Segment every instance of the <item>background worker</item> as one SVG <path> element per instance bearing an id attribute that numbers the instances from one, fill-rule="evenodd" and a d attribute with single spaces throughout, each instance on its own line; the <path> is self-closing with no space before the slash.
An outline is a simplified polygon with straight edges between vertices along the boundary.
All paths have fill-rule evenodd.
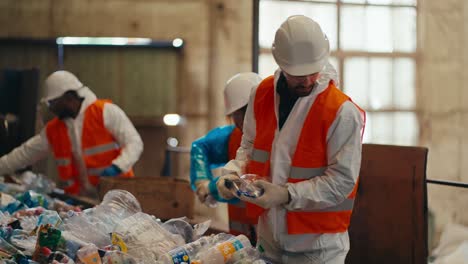
<path id="1" fill-rule="evenodd" d="M 132 167 L 139 158 L 143 150 L 143 143 L 136 129 L 122 110 L 118 106 L 107 100 L 100 100 L 88 87 L 84 86 L 76 76 L 67 71 L 55 71 L 45 81 L 45 96 L 42 100 L 56 117 L 47 123 L 40 133 L 0 158 L 0 175 L 10 173 L 30 165 L 46 157 L 50 150 L 53 154 L 57 167 L 59 178 L 66 185 L 65 190 L 68 194 L 97 195 L 96 186 L 99 182 L 100 177 L 112 177 L 116 176 L 129 177 L 134 177 Z"/>
<path id="2" fill-rule="evenodd" d="M 259 84 L 262 79 L 255 73 L 251 72 L 235 74 L 231 79 L 227 81 L 224 91 L 225 107 L 225 115 L 232 119 L 235 125 L 222 126 L 209 131 L 206 135 L 196 140 L 192 143 L 191 154 L 191 164 L 190 175 L 192 188 L 196 193 L 199 201 L 206 204 L 213 201 L 228 202 L 229 226 L 231 234 L 244 234 L 253 239 L 255 238 L 255 229 L 256 219 L 247 219 L 245 211 L 245 204 L 236 198 L 230 199 L 224 199 L 219 196 L 216 186 L 219 174 L 216 173 L 216 169 L 222 167 L 227 162 L 235 157 L 236 152 L 240 145 L 244 117 L 251 90 Z"/>

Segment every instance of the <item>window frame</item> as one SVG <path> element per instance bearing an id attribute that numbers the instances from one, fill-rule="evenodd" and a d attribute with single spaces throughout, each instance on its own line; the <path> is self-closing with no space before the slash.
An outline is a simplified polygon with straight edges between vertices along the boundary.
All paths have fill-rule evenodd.
<path id="1" fill-rule="evenodd" d="M 334 2 L 315 0 L 253 0 L 254 13 L 253 18 L 254 23 L 253 28 L 253 41 L 252 45 L 253 49 L 252 66 L 254 72 L 259 72 L 259 56 L 262 54 L 271 54 L 271 48 L 260 47 L 259 38 L 260 31 L 259 27 L 260 1 L 277 2 L 299 2 L 315 4 L 323 4 L 336 6 L 337 10 L 337 29 L 336 50 L 331 51 L 330 56 L 336 58 L 338 64 L 338 68 L 340 83 L 344 84 L 345 75 L 344 70 L 345 61 L 350 58 L 388 58 L 392 59 L 405 58 L 409 58 L 413 60 L 415 65 L 414 78 L 414 85 L 416 102 L 414 107 L 410 108 L 394 107 L 387 107 L 376 109 L 369 107 L 365 109 L 367 113 L 371 114 L 376 113 L 396 113 L 400 112 L 409 113 L 414 113 L 419 124 L 416 137 L 418 142 L 414 142 L 419 144 L 421 132 L 421 112 L 418 108 L 418 94 L 420 89 L 419 85 L 419 73 L 418 68 L 420 55 L 419 26 L 418 28 L 419 14 L 419 0 L 415 0 L 415 5 L 401 4 L 382 4 L 368 3 L 368 0 L 363 3 L 345 3 L 341 0 L 337 0 Z M 415 39 L 416 43 L 415 50 L 411 52 L 391 51 L 393 52 L 378 52 L 358 50 L 342 50 L 341 27 L 341 19 L 342 9 L 344 6 L 373 7 L 404 8 L 414 8 L 416 15 L 416 26 Z M 393 134 L 392 139 L 396 138 Z"/>

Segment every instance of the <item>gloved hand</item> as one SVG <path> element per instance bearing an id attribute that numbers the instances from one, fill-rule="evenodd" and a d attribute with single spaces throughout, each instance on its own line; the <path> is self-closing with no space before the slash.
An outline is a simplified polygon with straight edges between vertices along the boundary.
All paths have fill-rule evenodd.
<path id="1" fill-rule="evenodd" d="M 242 195 L 240 198 L 241 200 L 253 203 L 263 208 L 267 209 L 285 204 L 289 202 L 289 194 L 288 190 L 286 186 L 282 186 L 275 184 L 262 180 L 258 180 L 252 183 L 258 187 L 264 190 L 264 194 L 256 198 L 252 198 L 248 197 Z"/>
<path id="2" fill-rule="evenodd" d="M 122 170 L 117 166 L 113 164 L 112 165 L 106 168 L 101 172 L 100 176 L 105 177 L 114 177 L 122 173 Z"/>
<path id="3" fill-rule="evenodd" d="M 209 185 L 210 181 L 206 180 L 199 180 L 201 181 L 197 181 L 195 185 L 196 185 L 196 194 L 198 198 L 201 203 L 204 203 L 207 197 L 210 193 L 209 189 Z"/>
<path id="4" fill-rule="evenodd" d="M 232 181 L 234 181 L 239 180 L 239 176 L 232 174 L 226 174 L 228 175 L 220 176 L 219 179 L 216 184 L 217 186 L 218 192 L 221 197 L 227 200 L 229 200 L 235 197 L 236 197 L 233 192 L 232 190 L 228 189 L 225 185 L 225 180 L 228 179 Z"/>

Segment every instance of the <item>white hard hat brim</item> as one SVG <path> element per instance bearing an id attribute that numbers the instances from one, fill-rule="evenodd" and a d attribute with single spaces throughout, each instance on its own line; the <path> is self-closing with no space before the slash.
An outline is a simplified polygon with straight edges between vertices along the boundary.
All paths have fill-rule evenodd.
<path id="1" fill-rule="evenodd" d="M 322 71 L 327 63 L 328 61 L 328 56 L 325 56 L 324 58 L 319 61 L 313 63 L 303 64 L 297 64 L 293 65 L 289 64 L 283 64 L 279 65 L 282 71 L 283 71 L 293 76 L 305 76 L 317 73 Z"/>
<path id="2" fill-rule="evenodd" d="M 51 100 L 53 100 L 60 97 L 66 93 L 66 92 L 71 91 L 75 91 L 79 93 L 80 90 L 86 86 L 82 86 L 75 89 L 70 89 L 64 92 L 57 91 L 53 93 L 43 97 L 41 100 L 42 103 L 46 103 Z"/>
<path id="3" fill-rule="evenodd" d="M 248 104 L 244 104 L 242 105 L 236 106 L 232 106 L 228 109 L 226 109 L 225 114 L 227 116 L 231 115 L 232 114 L 236 111 L 242 108 Z"/>
<path id="4" fill-rule="evenodd" d="M 51 100 L 58 98 L 64 94 L 65 93 L 53 93 L 55 94 L 50 94 L 42 98 L 41 101 L 42 103 L 46 103 Z"/>

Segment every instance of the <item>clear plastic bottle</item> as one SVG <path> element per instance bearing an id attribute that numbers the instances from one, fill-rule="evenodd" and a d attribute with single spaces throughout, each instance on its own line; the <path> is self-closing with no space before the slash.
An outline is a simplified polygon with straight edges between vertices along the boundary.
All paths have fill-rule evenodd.
<path id="1" fill-rule="evenodd" d="M 191 263 L 194 261 L 197 253 L 210 245 L 212 238 L 210 237 L 202 237 L 195 241 L 174 249 L 170 251 L 166 254 L 158 258 L 158 263 L 165 264 Z"/>
<path id="2" fill-rule="evenodd" d="M 249 197 L 252 198 L 257 198 L 263 195 L 264 190 L 261 188 L 257 187 L 254 183 L 257 179 L 261 179 L 255 174 L 244 174 L 236 180 L 225 180 L 225 187 L 226 187 L 235 193 L 238 197 L 243 196 Z"/>
<path id="3" fill-rule="evenodd" d="M 203 264 L 215 264 L 226 263 L 231 257 L 234 253 L 244 248 L 251 247 L 250 241 L 247 237 L 243 235 L 239 235 L 228 240 L 224 242 L 219 243 L 207 249 L 200 252 L 196 258 Z"/>

